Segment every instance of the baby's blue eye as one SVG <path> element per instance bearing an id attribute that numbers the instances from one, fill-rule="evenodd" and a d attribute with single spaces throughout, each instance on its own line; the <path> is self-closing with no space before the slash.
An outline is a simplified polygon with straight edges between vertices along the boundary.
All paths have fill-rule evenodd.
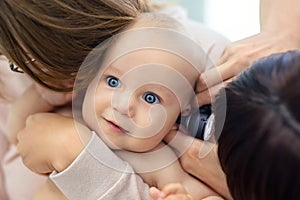
<path id="1" fill-rule="evenodd" d="M 146 102 L 150 104 L 152 104 L 159 103 L 160 101 L 159 97 L 155 94 L 150 92 L 146 93 L 145 93 L 143 97 Z"/>
<path id="2" fill-rule="evenodd" d="M 111 76 L 109 77 L 107 77 L 107 84 L 111 87 L 119 87 L 120 85 L 121 84 L 119 79 L 115 77 Z"/>

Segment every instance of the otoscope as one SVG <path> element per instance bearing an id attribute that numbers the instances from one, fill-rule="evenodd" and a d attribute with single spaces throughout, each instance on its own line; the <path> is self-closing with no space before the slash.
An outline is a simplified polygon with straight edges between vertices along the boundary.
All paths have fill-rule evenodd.
<path id="1" fill-rule="evenodd" d="M 185 117 L 181 116 L 177 119 L 177 123 L 183 124 L 188 131 L 188 133 L 189 133 L 196 138 L 203 140 L 209 140 L 211 132 L 212 124 L 208 122 L 213 121 L 213 116 L 211 112 L 211 106 L 212 105 L 208 104 L 203 106 L 202 106 L 197 110 L 193 112 L 189 115 Z"/>

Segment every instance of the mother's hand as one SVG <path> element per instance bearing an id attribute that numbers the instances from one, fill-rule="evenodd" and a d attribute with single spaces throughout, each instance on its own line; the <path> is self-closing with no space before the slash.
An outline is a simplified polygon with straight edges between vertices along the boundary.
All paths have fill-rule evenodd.
<path id="1" fill-rule="evenodd" d="M 216 64 L 216 67 L 202 73 L 197 84 L 196 90 L 199 103 L 200 106 L 211 103 L 212 100 L 222 86 L 225 85 L 233 79 L 237 75 L 242 71 L 248 67 L 255 61 L 259 59 L 270 55 L 276 53 L 284 52 L 290 50 L 299 49 L 299 42 L 290 34 L 285 31 L 270 32 L 270 33 L 265 31 L 247 38 L 234 42 L 228 45 L 225 49 L 220 59 Z"/>
<path id="2" fill-rule="evenodd" d="M 27 118 L 25 128 L 18 133 L 18 141 L 17 148 L 22 158 L 25 165 L 34 172 L 41 174 L 46 174 L 51 172 L 54 170 L 61 171 L 68 167 L 80 153 L 89 140 L 91 135 L 89 129 L 70 118 L 53 113 L 40 113 L 32 115 Z"/>
<path id="3" fill-rule="evenodd" d="M 226 181 L 226 176 L 221 168 L 217 154 L 217 145 L 206 142 L 196 139 L 192 137 L 179 132 L 174 131 L 169 133 L 164 140 L 170 145 L 179 153 L 180 157 L 180 162 L 185 171 L 186 171 L 199 179 L 204 182 L 217 192 L 223 196 L 227 199 L 232 199 L 229 192 Z"/>

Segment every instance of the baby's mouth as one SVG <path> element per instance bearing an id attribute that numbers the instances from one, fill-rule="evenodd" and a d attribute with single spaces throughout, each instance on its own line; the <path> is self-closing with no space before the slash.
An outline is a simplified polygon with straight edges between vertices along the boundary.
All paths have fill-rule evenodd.
<path id="1" fill-rule="evenodd" d="M 124 133 L 128 133 L 130 131 L 128 131 L 115 123 L 115 122 L 105 119 L 110 125 L 120 130 L 120 131 Z"/>

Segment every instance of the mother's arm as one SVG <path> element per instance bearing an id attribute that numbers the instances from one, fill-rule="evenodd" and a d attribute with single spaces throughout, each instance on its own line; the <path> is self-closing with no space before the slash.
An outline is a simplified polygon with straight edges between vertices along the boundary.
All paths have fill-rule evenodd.
<path id="1" fill-rule="evenodd" d="M 220 165 L 217 153 L 217 145 L 210 145 L 210 144 L 186 135 L 182 133 L 171 132 L 164 140 L 167 142 L 181 155 L 180 160 L 182 167 L 188 172 L 207 184 L 217 192 L 227 199 L 232 199 L 226 183 L 226 177 Z"/>
<path id="2" fill-rule="evenodd" d="M 200 106 L 211 102 L 210 96 L 215 96 L 221 86 L 219 83 L 229 81 L 252 63 L 257 60 L 275 53 L 284 52 L 290 50 L 300 49 L 300 0 L 260 0 L 260 32 L 252 36 L 231 43 L 227 45 L 220 59 L 216 64 L 217 70 L 209 70 L 203 73 L 200 78 L 197 87 L 197 94 Z"/>

